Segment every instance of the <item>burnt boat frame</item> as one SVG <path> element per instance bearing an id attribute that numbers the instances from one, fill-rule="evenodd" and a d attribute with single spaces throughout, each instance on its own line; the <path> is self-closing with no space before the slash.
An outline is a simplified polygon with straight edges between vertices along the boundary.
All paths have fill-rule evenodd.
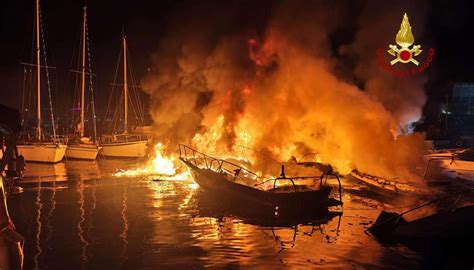
<path id="1" fill-rule="evenodd" d="M 314 211 L 326 209 L 330 206 L 342 205 L 342 200 L 338 201 L 329 197 L 333 188 L 325 183 L 324 179 L 327 179 L 328 175 L 300 177 L 285 177 L 283 169 L 280 177 L 259 182 L 260 177 L 255 173 L 237 164 L 210 156 L 183 144 L 179 144 L 180 160 L 189 168 L 196 183 L 204 189 L 209 191 L 236 197 L 254 203 L 259 206 L 274 211 L 276 216 L 280 212 L 285 214 L 296 213 L 302 211 Z M 294 179 L 319 179 L 320 184 L 318 190 L 302 191 L 298 191 Z M 288 181 L 292 183 L 293 188 L 293 192 L 277 192 L 276 181 Z M 239 178 L 244 174 L 246 178 L 255 180 L 254 187 L 247 185 L 235 182 Z M 274 188 L 269 190 L 264 190 L 256 187 L 268 181 L 273 181 Z M 341 186 L 340 181 L 337 175 L 332 175 L 338 179 L 339 185 L 339 194 L 341 199 Z"/>

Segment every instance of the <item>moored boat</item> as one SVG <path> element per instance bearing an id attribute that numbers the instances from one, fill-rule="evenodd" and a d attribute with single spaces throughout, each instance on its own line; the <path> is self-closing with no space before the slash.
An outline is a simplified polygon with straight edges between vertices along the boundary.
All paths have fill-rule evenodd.
<path id="1" fill-rule="evenodd" d="M 471 228 L 474 226 L 474 205 L 467 205 L 459 207 L 452 206 L 441 210 L 435 213 L 409 221 L 405 220 L 403 216 L 418 209 L 428 206 L 441 203 L 439 202 L 450 197 L 443 198 L 434 200 L 404 212 L 400 214 L 391 212 L 382 211 L 375 222 L 368 230 L 379 239 L 386 242 L 400 242 L 414 249 L 430 249 L 435 245 L 448 246 L 452 248 L 459 248 L 465 251 L 465 244 L 470 244 L 474 238 L 474 233 Z M 463 193 L 453 194 L 454 199 Z"/>
<path id="2" fill-rule="evenodd" d="M 474 172 L 474 149 L 468 148 L 470 149 L 461 149 L 456 151 L 448 152 L 439 152 L 431 153 L 425 156 L 425 159 L 432 162 L 432 165 L 444 168 L 445 169 L 459 171 Z"/>
<path id="3" fill-rule="evenodd" d="M 129 93 L 129 89 L 127 71 L 128 64 L 127 57 L 127 44 L 125 32 L 122 37 L 123 61 L 123 110 L 123 129 L 120 133 L 114 128 L 115 132 L 111 135 L 103 135 L 100 141 L 102 148 L 101 155 L 105 157 L 120 158 L 138 158 L 145 157 L 147 153 L 148 141 L 148 137 L 140 134 L 129 133 L 129 98 L 131 101 L 131 97 Z M 138 109 L 141 107 L 137 104 Z"/>
<path id="4" fill-rule="evenodd" d="M 441 169 L 443 174 L 451 178 L 462 178 L 466 180 L 474 180 L 474 149 L 470 148 L 466 148 L 462 149 L 454 149 L 447 151 L 439 151 L 430 153 L 424 157 L 427 162 L 427 166 L 426 171 L 437 169 L 435 168 Z"/>
<path id="5" fill-rule="evenodd" d="M 67 146 L 61 142 L 56 134 L 55 120 L 53 112 L 48 71 L 48 67 L 45 54 L 44 59 L 46 70 L 46 74 L 49 98 L 52 133 L 51 140 L 45 140 L 43 129 L 41 126 L 42 121 L 41 114 L 41 66 L 42 68 L 41 59 L 41 38 L 42 32 L 40 32 L 40 11 L 39 0 L 36 0 L 36 59 L 37 91 L 36 100 L 37 106 L 36 121 L 37 125 L 36 130 L 36 140 L 25 140 L 21 143 L 17 144 L 19 154 L 23 156 L 26 161 L 54 163 L 61 161 L 64 158 Z"/>
<path id="6" fill-rule="evenodd" d="M 145 157 L 147 153 L 148 140 L 142 139 L 139 135 L 123 134 L 117 135 L 107 135 L 102 137 L 101 150 L 101 155 L 108 157 L 131 158 L 136 158 Z"/>
<path id="7" fill-rule="evenodd" d="M 83 143 L 79 144 L 69 144 L 67 148 L 66 155 L 67 158 L 79 159 L 88 160 L 94 160 L 96 159 L 99 152 L 102 148 L 102 147 L 95 144 L 88 144 Z"/>
<path id="8" fill-rule="evenodd" d="M 80 111 L 80 115 L 79 132 L 80 138 L 72 141 L 68 144 L 68 148 L 66 152 L 66 158 L 89 160 L 95 160 L 101 148 L 96 140 L 97 136 L 95 108 L 92 86 L 92 72 L 89 58 L 89 69 L 87 73 L 89 74 L 90 88 L 89 90 L 91 99 L 90 106 L 92 110 L 93 140 L 91 141 L 89 138 L 85 137 L 85 110 L 86 108 L 85 103 L 86 67 L 86 46 L 87 48 L 87 55 L 90 55 L 89 49 L 86 42 L 88 33 L 87 30 L 87 7 L 83 7 L 82 36 L 82 48 L 81 81 L 81 95 L 80 102 L 81 106 Z"/>
<path id="9" fill-rule="evenodd" d="M 45 143 L 37 143 L 25 144 L 17 145 L 19 155 L 22 155 L 26 161 L 40 162 L 53 163 L 59 162 L 63 160 L 67 147 L 66 145 L 60 143 L 56 143 L 50 142 L 52 143 L 43 142 Z"/>

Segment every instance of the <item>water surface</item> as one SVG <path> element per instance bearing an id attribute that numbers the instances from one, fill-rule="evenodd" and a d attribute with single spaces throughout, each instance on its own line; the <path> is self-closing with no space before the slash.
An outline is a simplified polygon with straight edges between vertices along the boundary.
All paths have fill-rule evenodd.
<path id="1" fill-rule="evenodd" d="M 245 209 L 239 209 L 238 202 L 230 202 L 223 198 L 216 198 L 200 189 L 191 179 L 180 181 L 157 181 L 144 177 L 132 178 L 116 177 L 111 175 L 119 169 L 133 168 L 138 165 L 129 161 L 99 160 L 95 162 L 67 161 L 55 165 L 29 164 L 26 173 L 23 192 L 11 195 L 9 201 L 10 212 L 19 232 L 25 236 L 25 269 L 197 269 L 205 267 L 226 268 L 262 268 L 273 269 L 322 267 L 331 269 L 418 268 L 425 264 L 427 259 L 401 245 L 382 245 L 366 231 L 383 207 L 391 207 L 387 202 L 367 196 L 367 188 L 345 178 L 344 208 L 335 208 L 329 213 L 300 220 L 266 220 L 245 216 Z"/>

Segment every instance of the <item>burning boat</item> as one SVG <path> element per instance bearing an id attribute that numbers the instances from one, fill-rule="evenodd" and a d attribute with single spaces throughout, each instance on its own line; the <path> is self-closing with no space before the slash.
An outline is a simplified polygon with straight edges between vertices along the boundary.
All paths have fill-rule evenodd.
<path id="1" fill-rule="evenodd" d="M 179 146 L 181 160 L 191 171 L 193 177 L 200 187 L 208 191 L 220 194 L 224 194 L 248 202 L 252 202 L 254 205 L 273 212 L 277 215 L 285 215 L 302 213 L 308 211 L 318 211 L 326 209 L 331 206 L 342 205 L 341 194 L 341 186 L 339 180 L 339 201 L 331 197 L 333 187 L 326 184 L 327 175 L 311 176 L 287 177 L 282 166 L 282 171 L 280 176 L 275 178 L 262 181 L 260 176 L 244 167 L 228 161 L 209 156 L 185 145 Z M 300 179 L 312 179 L 319 181 L 318 187 L 310 187 L 306 185 L 299 185 L 294 182 Z M 273 183 L 272 187 L 268 189 L 263 189 L 263 184 L 269 182 Z M 277 182 L 284 184 L 277 187 Z M 338 175 L 333 176 L 338 179 Z"/>
<path id="2" fill-rule="evenodd" d="M 353 170 L 350 174 L 350 176 L 366 184 L 371 187 L 375 191 L 380 191 L 386 193 L 392 193 L 398 196 L 408 195 L 410 194 L 425 195 L 432 194 L 433 190 L 432 190 L 425 186 L 416 185 L 415 183 L 403 183 L 399 182 L 395 179 L 388 179 Z"/>

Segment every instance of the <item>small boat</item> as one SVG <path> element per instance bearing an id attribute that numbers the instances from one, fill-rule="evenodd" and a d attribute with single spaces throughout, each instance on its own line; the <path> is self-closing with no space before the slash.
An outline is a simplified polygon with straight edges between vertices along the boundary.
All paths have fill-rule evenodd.
<path id="1" fill-rule="evenodd" d="M 53 163 L 61 161 L 65 155 L 67 145 L 63 144 L 56 134 L 55 120 L 54 118 L 52 106 L 51 93 L 49 92 L 50 111 L 52 131 L 53 137 L 49 140 L 44 139 L 43 129 L 41 125 L 42 120 L 41 115 L 41 52 L 40 15 L 40 11 L 39 0 L 37 0 L 36 5 L 36 65 L 28 64 L 32 66 L 36 66 L 37 72 L 36 71 L 37 79 L 37 106 L 36 123 L 37 123 L 35 140 L 25 140 L 22 142 L 17 144 L 18 153 L 23 156 L 26 161 Z M 50 85 L 46 57 L 44 57 L 46 69 L 48 90 L 50 92 Z"/>
<path id="2" fill-rule="evenodd" d="M 85 135 L 85 96 L 86 74 L 86 57 L 87 33 L 87 9 L 85 6 L 83 9 L 82 36 L 82 49 L 81 82 L 81 97 L 80 101 L 81 107 L 79 130 L 80 139 L 76 140 L 71 140 L 66 151 L 66 158 L 89 160 L 95 160 L 101 148 L 96 140 L 97 136 L 95 109 L 95 106 L 93 100 L 93 92 L 91 87 L 90 92 L 91 100 L 90 104 L 92 109 L 93 135 L 93 139 L 91 142 L 88 137 L 84 137 Z M 90 81 L 90 86 L 92 86 L 92 74 L 90 68 L 91 66 L 89 62 L 89 68 L 88 72 Z M 87 48 L 88 55 L 89 53 L 89 48 Z"/>
<path id="3" fill-rule="evenodd" d="M 129 133 L 129 100 L 132 97 L 129 95 L 127 71 L 128 62 L 127 61 L 127 43 L 125 33 L 122 37 L 123 57 L 123 98 L 124 96 L 123 105 L 124 110 L 123 117 L 123 133 L 115 133 L 111 135 L 103 135 L 101 139 L 101 147 L 102 145 L 101 155 L 106 157 L 121 158 L 138 158 L 145 157 L 147 153 L 148 141 L 148 137 L 137 134 Z"/>
<path id="4" fill-rule="evenodd" d="M 404 212 L 400 214 L 396 213 L 383 211 L 378 217 L 373 225 L 369 228 L 369 232 L 383 242 L 390 243 L 401 243 L 415 250 L 423 251 L 430 250 L 436 247 L 448 248 L 462 252 L 465 251 L 472 254 L 472 250 L 466 249 L 466 244 L 470 245 L 474 239 L 474 232 L 472 228 L 474 225 L 474 205 L 469 205 L 455 208 L 451 207 L 444 209 L 433 214 L 410 221 L 406 221 L 403 217 L 403 215 L 429 205 L 437 204 L 448 197 L 441 199 L 437 199 Z M 454 195 L 462 195 L 460 193 Z"/>
<path id="5" fill-rule="evenodd" d="M 98 154 L 102 147 L 93 142 L 91 143 L 86 143 L 83 142 L 75 144 L 73 143 L 68 145 L 66 152 L 66 157 L 69 158 L 87 160 L 96 160 Z"/>
<path id="6" fill-rule="evenodd" d="M 211 192 L 233 196 L 252 203 L 257 207 L 262 207 L 270 211 L 274 211 L 276 215 L 298 214 L 310 211 L 316 211 L 326 209 L 330 206 L 341 205 L 342 203 L 341 197 L 337 200 L 330 197 L 333 188 L 325 184 L 322 176 L 286 177 L 284 171 L 284 167 L 282 167 L 282 172 L 279 177 L 258 183 L 259 176 L 253 172 L 243 167 L 231 162 L 209 156 L 185 145 L 180 145 L 180 160 L 189 168 L 196 183 L 203 189 Z M 312 187 L 295 184 L 295 180 L 309 178 L 318 179 L 319 183 L 319 187 Z M 261 184 L 269 181 L 273 181 L 273 188 L 269 189 L 263 189 Z M 287 182 L 292 184 L 290 185 L 276 186 L 276 182 Z M 341 187 L 339 184 L 339 195 L 341 195 Z"/>
<path id="7" fill-rule="evenodd" d="M 474 232 L 467 228 L 472 228 L 474 225 L 474 205 L 470 205 L 454 209 L 450 211 L 443 211 L 433 215 L 402 224 L 396 228 L 393 234 L 396 238 L 413 241 L 413 240 L 444 239 L 451 239 L 458 238 L 460 239 L 469 236 L 474 236 Z"/>
<path id="8" fill-rule="evenodd" d="M 96 160 L 98 154 L 102 147 L 94 143 L 87 144 L 85 143 L 80 143 L 76 144 L 69 144 L 66 151 L 66 158 L 78 159 L 87 160 Z"/>

